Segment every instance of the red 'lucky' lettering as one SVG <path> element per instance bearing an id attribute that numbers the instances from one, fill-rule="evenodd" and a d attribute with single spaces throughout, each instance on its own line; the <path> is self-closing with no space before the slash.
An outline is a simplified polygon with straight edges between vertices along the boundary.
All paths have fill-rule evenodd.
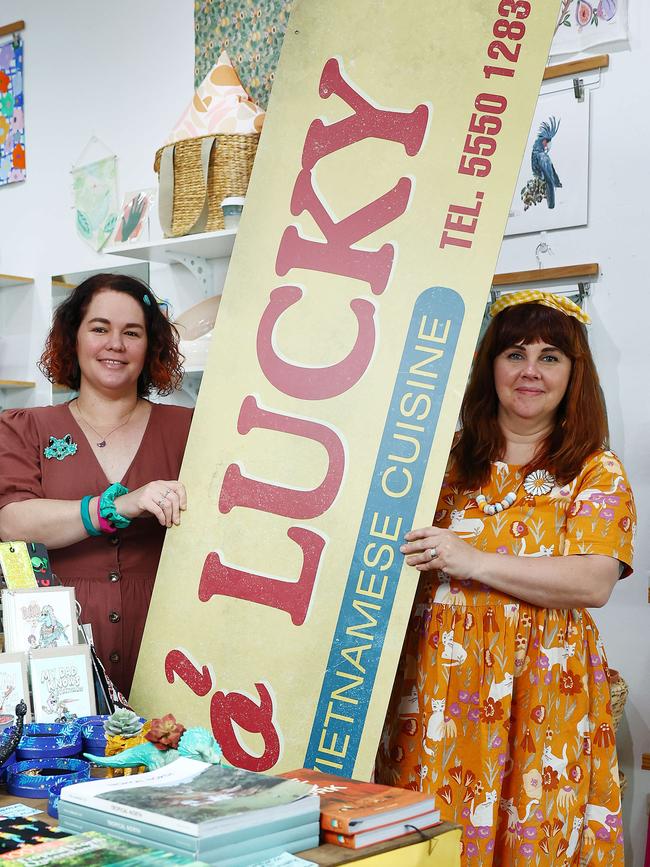
<path id="1" fill-rule="evenodd" d="M 305 400 L 322 400 L 340 395 L 353 386 L 363 375 L 372 357 L 375 342 L 374 307 L 370 301 L 356 298 L 349 304 L 358 322 L 357 338 L 351 351 L 343 360 L 335 364 L 319 367 L 303 367 L 281 359 L 273 348 L 273 334 L 275 326 L 283 313 L 302 298 L 303 293 L 299 287 L 287 285 L 276 288 L 271 294 L 270 300 L 261 318 L 257 335 L 257 354 L 260 365 L 268 381 L 285 394 Z"/>
<path id="2" fill-rule="evenodd" d="M 354 114 L 327 126 L 319 119 L 312 121 L 307 134 L 302 159 L 303 168 L 310 170 L 324 156 L 367 138 L 372 137 L 402 143 L 408 156 L 417 155 L 423 142 L 429 117 L 429 108 L 423 103 L 410 112 L 379 109 L 372 105 L 344 78 L 338 61 L 331 57 L 325 64 L 320 80 L 319 91 L 321 98 L 326 99 L 333 94 L 344 100 L 353 110 Z"/>
<path id="3" fill-rule="evenodd" d="M 422 103 L 411 112 L 401 112 L 377 108 L 370 103 L 344 79 L 337 59 L 329 59 L 325 65 L 320 82 L 320 94 L 324 99 L 335 93 L 352 108 L 354 113 L 343 120 L 325 126 L 322 120 L 314 120 L 308 130 L 303 148 L 302 161 L 303 168 L 295 182 L 291 203 L 291 212 L 295 215 L 308 211 L 325 237 L 325 243 L 304 238 L 295 226 L 288 226 L 282 236 L 276 259 L 276 274 L 283 276 L 294 267 L 340 275 L 367 282 L 374 294 L 380 294 L 386 289 L 394 260 L 394 246 L 387 243 L 377 250 L 352 249 L 352 245 L 393 221 L 407 209 L 412 184 L 408 178 L 401 178 L 391 190 L 359 210 L 338 222 L 333 220 L 328 209 L 313 187 L 311 171 L 321 158 L 370 137 L 402 143 L 408 155 L 417 154 L 423 142 L 429 117 L 429 108 Z"/>
<path id="4" fill-rule="evenodd" d="M 208 666 L 203 666 L 201 671 L 190 661 L 184 652 L 177 649 L 168 652 L 165 659 L 165 676 L 170 684 L 174 683 L 176 674 L 188 686 L 195 695 L 203 697 L 212 689 L 212 678 Z"/>
<path id="5" fill-rule="evenodd" d="M 315 532 L 306 528 L 292 527 L 287 532 L 288 537 L 302 548 L 303 562 L 298 581 L 281 580 L 224 565 L 217 552 L 210 552 L 205 559 L 200 581 L 198 594 L 201 601 L 206 602 L 215 595 L 228 596 L 288 612 L 294 625 L 300 626 L 306 619 L 321 556 L 325 543 L 325 539 Z"/>
<path id="6" fill-rule="evenodd" d="M 238 432 L 247 435 L 254 427 L 279 431 L 320 442 L 328 453 L 328 469 L 323 481 L 316 489 L 304 490 L 280 486 L 247 477 L 242 474 L 237 464 L 230 464 L 225 473 L 219 499 L 219 508 L 222 513 L 228 513 L 237 506 L 302 520 L 316 517 L 324 513 L 332 504 L 338 492 L 342 480 L 345 464 L 344 448 L 338 435 L 327 425 L 320 423 L 260 409 L 254 397 L 250 395 L 243 400 L 238 421 Z"/>
<path id="7" fill-rule="evenodd" d="M 263 683 L 254 683 L 260 698 L 259 705 L 243 694 L 234 692 L 226 694 L 220 691 L 216 692 L 211 699 L 210 715 L 212 730 L 223 751 L 223 755 L 231 765 L 248 770 L 261 772 L 270 769 L 278 761 L 280 750 L 280 741 L 272 721 L 273 704 L 269 691 Z M 250 755 L 240 744 L 233 728 L 233 721 L 248 732 L 261 734 L 264 741 L 264 753 L 258 757 Z"/>

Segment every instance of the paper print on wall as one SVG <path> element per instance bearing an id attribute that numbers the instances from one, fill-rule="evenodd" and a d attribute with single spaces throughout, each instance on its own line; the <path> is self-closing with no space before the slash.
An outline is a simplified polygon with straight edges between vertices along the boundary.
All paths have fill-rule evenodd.
<path id="1" fill-rule="evenodd" d="M 628 0 L 562 0 L 556 33 L 553 40 L 550 53 L 551 56 L 581 52 L 599 46 L 628 41 Z"/>
<path id="2" fill-rule="evenodd" d="M 73 647 L 34 651 L 30 657 L 30 673 L 35 721 L 41 723 L 68 722 L 73 718 L 95 714 L 96 708 L 92 677 L 90 650 L 87 645 L 78 645 Z"/>
<path id="3" fill-rule="evenodd" d="M 511 206 L 505 236 L 587 224 L 588 206 L 589 114 L 589 90 L 585 91 L 584 101 L 577 101 L 572 88 L 545 92 L 539 98 Z"/>
<path id="4" fill-rule="evenodd" d="M 73 190 L 77 232 L 83 240 L 96 251 L 100 251 L 115 229 L 118 213 L 117 176 L 116 156 L 110 157 L 85 165 L 74 168 L 71 173 L 73 177 Z"/>
<path id="5" fill-rule="evenodd" d="M 21 38 L 0 45 L 0 185 L 26 180 L 23 85 L 23 44 Z"/>
<path id="6" fill-rule="evenodd" d="M 143 232 L 148 223 L 148 216 L 152 206 L 155 191 L 152 188 L 129 193 L 124 197 L 121 210 L 116 223 L 114 232 L 110 244 L 118 244 L 136 241 L 143 236 Z"/>
<path id="7" fill-rule="evenodd" d="M 25 701 L 28 711 L 24 722 L 29 722 L 31 718 L 30 709 L 30 701 L 27 677 L 27 656 L 23 653 L 1 653 L 0 658 L 0 731 L 13 724 L 15 719 L 15 707 L 21 701 Z"/>
<path id="8" fill-rule="evenodd" d="M 227 50 L 252 99 L 265 110 L 267 105 L 293 0 L 216 0 L 206 0 L 195 5 L 195 86 L 199 86 L 222 51 Z"/>

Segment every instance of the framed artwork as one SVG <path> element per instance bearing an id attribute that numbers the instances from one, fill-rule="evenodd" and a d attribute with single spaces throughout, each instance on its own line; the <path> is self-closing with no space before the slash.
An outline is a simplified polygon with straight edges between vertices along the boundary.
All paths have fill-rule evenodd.
<path id="1" fill-rule="evenodd" d="M 585 89 L 584 100 L 576 100 L 572 87 L 562 89 L 552 89 L 543 92 L 539 97 L 516 185 L 505 232 L 506 236 L 575 226 L 586 225 L 588 216 L 589 122 L 589 90 Z"/>
<path id="2" fill-rule="evenodd" d="M 31 589 L 2 591 L 2 602 L 5 642 L 5 649 L 9 652 L 30 652 L 36 650 L 70 646 L 78 643 L 75 598 L 74 589 L 60 586 Z"/>
<path id="3" fill-rule="evenodd" d="M 628 17 L 628 0 L 561 0 L 558 21 L 550 52 L 550 57 L 581 52 L 593 49 L 598 46 L 615 45 L 629 42 Z"/>
<path id="4" fill-rule="evenodd" d="M 26 173 L 23 84 L 23 43 L 21 37 L 0 44 L 0 186 L 25 180 Z"/>
<path id="5" fill-rule="evenodd" d="M 21 700 L 25 701 L 28 709 L 25 719 L 26 723 L 31 721 L 30 700 L 27 673 L 27 655 L 23 653 L 1 653 L 0 658 L 0 732 L 15 722 L 15 707 Z"/>
<path id="6" fill-rule="evenodd" d="M 155 189 L 146 189 L 128 193 L 124 197 L 121 209 L 118 216 L 114 232 L 110 240 L 110 245 L 134 242 L 142 237 L 155 196 Z"/>
<path id="7" fill-rule="evenodd" d="M 96 706 L 92 675 L 90 648 L 86 645 L 76 645 L 69 647 L 60 647 L 44 650 L 37 650 L 31 653 L 29 663 L 30 676 L 35 720 L 40 723 L 65 722 L 73 718 L 96 714 Z"/>

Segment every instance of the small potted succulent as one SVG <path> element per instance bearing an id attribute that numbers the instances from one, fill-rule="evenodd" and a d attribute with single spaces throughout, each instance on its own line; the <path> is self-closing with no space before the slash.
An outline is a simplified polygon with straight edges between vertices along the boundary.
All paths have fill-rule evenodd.
<path id="1" fill-rule="evenodd" d="M 104 728 L 106 735 L 106 742 L 105 756 L 109 757 L 122 752 L 127 749 L 146 742 L 145 738 L 150 726 L 148 722 L 143 723 L 140 717 L 133 711 L 126 709 L 118 709 L 104 722 Z M 133 768 L 109 768 L 108 776 L 125 776 L 141 772 L 144 767 L 135 767 Z"/>

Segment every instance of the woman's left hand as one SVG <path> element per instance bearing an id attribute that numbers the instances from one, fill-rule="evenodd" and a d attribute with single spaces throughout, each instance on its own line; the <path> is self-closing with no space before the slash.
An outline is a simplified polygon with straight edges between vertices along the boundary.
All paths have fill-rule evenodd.
<path id="1" fill-rule="evenodd" d="M 459 538 L 453 531 L 434 527 L 427 527 L 410 531 L 405 537 L 408 542 L 400 547 L 400 551 L 405 554 L 407 564 L 415 567 L 420 571 L 441 570 L 456 578 L 462 579 L 477 577 L 481 552 Z"/>

